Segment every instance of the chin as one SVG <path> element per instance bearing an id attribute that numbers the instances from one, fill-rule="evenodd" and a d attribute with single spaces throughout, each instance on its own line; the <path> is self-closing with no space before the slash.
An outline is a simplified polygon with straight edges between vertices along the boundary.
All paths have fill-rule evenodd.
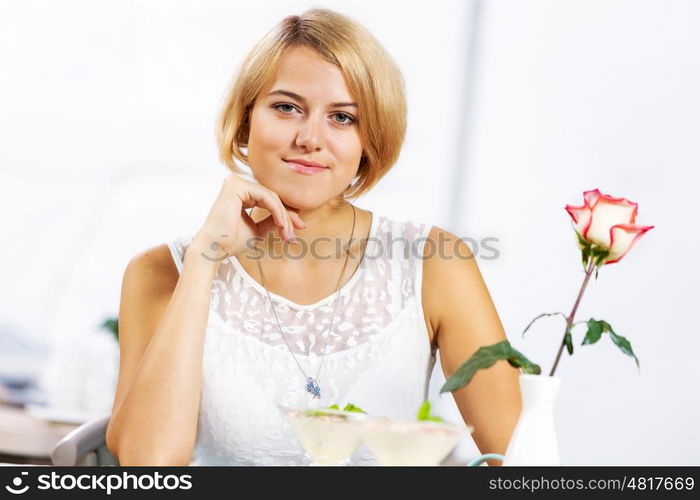
<path id="1" fill-rule="evenodd" d="M 327 200 L 318 199 L 318 193 L 305 196 L 297 192 L 293 193 L 283 192 L 278 191 L 281 201 L 288 207 L 300 210 L 310 210 L 318 207 L 324 204 Z"/>
<path id="2" fill-rule="evenodd" d="M 281 200 L 286 206 L 299 210 L 310 210 L 322 206 L 336 195 L 330 191 L 324 196 L 326 189 L 322 189 L 321 185 L 312 185 L 315 183 L 306 184 L 308 183 L 299 184 L 295 182 L 293 177 L 291 182 L 288 178 L 280 178 L 268 183 L 264 183 L 267 187 L 278 194 Z"/>

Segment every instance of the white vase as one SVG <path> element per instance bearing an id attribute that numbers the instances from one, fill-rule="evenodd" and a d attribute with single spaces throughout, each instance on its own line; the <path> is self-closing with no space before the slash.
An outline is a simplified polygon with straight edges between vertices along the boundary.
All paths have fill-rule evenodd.
<path id="1" fill-rule="evenodd" d="M 505 454 L 503 465 L 523 465 L 556 466 L 560 465 L 558 445 L 555 430 L 553 414 L 554 403 L 561 384 L 561 378 L 541 375 L 520 374 L 519 379 L 522 398 L 522 410 Z"/>

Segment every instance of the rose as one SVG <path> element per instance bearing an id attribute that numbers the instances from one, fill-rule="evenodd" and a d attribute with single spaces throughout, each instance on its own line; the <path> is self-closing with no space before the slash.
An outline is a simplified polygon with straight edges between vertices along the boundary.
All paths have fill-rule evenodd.
<path id="1" fill-rule="evenodd" d="M 584 192 L 584 204 L 579 207 L 568 205 L 565 208 L 573 220 L 579 246 L 584 254 L 584 267 L 590 255 L 596 259 L 596 265 L 603 265 L 618 262 L 624 257 L 643 234 L 655 226 L 644 226 L 635 224 L 638 204 L 623 198 L 616 198 L 601 193 L 598 189 Z"/>
<path id="2" fill-rule="evenodd" d="M 586 321 L 574 322 L 574 318 L 585 290 L 594 271 L 597 280 L 598 268 L 604 265 L 620 261 L 643 234 L 654 227 L 635 224 L 638 204 L 625 199 L 602 194 L 597 189 L 584 192 L 584 204 L 579 207 L 566 205 L 565 209 L 574 221 L 574 228 L 582 254 L 585 276 L 572 309 L 568 316 L 562 312 L 544 313 L 537 316 L 526 327 L 523 334 L 538 320 L 545 317 L 559 315 L 566 321 L 565 330 L 550 376 L 554 375 L 564 348 L 572 356 L 574 349 L 572 330 L 577 324 L 586 323 L 587 330 L 581 345 L 590 345 L 596 343 L 604 334 L 608 335 L 616 346 L 625 354 L 632 357 L 639 368 L 639 361 L 627 339 L 616 333 L 608 321 L 591 318 Z M 513 348 L 508 339 L 496 344 L 481 347 L 451 375 L 441 389 L 440 393 L 458 390 L 468 384 L 478 370 L 488 368 L 500 360 L 507 360 L 509 364 L 528 374 L 541 374 L 541 367 L 528 359 L 525 355 Z"/>

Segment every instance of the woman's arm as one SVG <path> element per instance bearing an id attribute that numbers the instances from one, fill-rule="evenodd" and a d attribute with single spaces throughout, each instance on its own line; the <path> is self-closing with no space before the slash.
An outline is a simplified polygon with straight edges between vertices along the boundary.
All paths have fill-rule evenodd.
<path id="1" fill-rule="evenodd" d="M 436 333 L 436 340 L 439 348 L 444 375 L 447 379 L 472 355 L 482 346 L 493 344 L 506 339 L 506 335 L 492 300 L 469 247 L 453 234 L 438 227 L 433 227 L 428 235 L 432 243 L 426 241 L 424 254 L 423 283 L 422 295 L 425 315 Z M 487 370 L 479 370 L 468 385 L 452 393 L 464 421 L 475 428 L 473 438 L 482 453 L 499 453 L 504 454 L 520 414 L 521 406 L 518 371 L 502 359 Z M 489 465 L 501 465 L 500 461 L 490 460 Z"/>
<path id="2" fill-rule="evenodd" d="M 186 253 L 182 273 L 179 277 L 167 245 L 161 245 L 136 256 L 129 262 L 123 277 L 119 318 L 120 354 L 120 370 L 113 409 L 106 436 L 107 447 L 119 460 L 121 465 L 188 465 L 195 442 L 200 398 L 203 346 L 208 316 L 211 286 L 218 264 L 202 257 L 195 239 Z"/>

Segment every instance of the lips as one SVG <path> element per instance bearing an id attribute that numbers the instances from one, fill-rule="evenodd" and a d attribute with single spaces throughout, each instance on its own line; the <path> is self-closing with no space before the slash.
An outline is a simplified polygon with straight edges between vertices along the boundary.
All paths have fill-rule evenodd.
<path id="1" fill-rule="evenodd" d="M 293 162 L 306 166 L 311 167 L 316 167 L 325 168 L 325 165 L 319 163 L 314 161 L 301 158 L 288 158 L 283 160 Z"/>
<path id="2" fill-rule="evenodd" d="M 325 171 L 328 168 L 316 163 L 299 160 L 283 160 L 286 165 L 296 172 L 304 174 L 309 175 Z"/>

